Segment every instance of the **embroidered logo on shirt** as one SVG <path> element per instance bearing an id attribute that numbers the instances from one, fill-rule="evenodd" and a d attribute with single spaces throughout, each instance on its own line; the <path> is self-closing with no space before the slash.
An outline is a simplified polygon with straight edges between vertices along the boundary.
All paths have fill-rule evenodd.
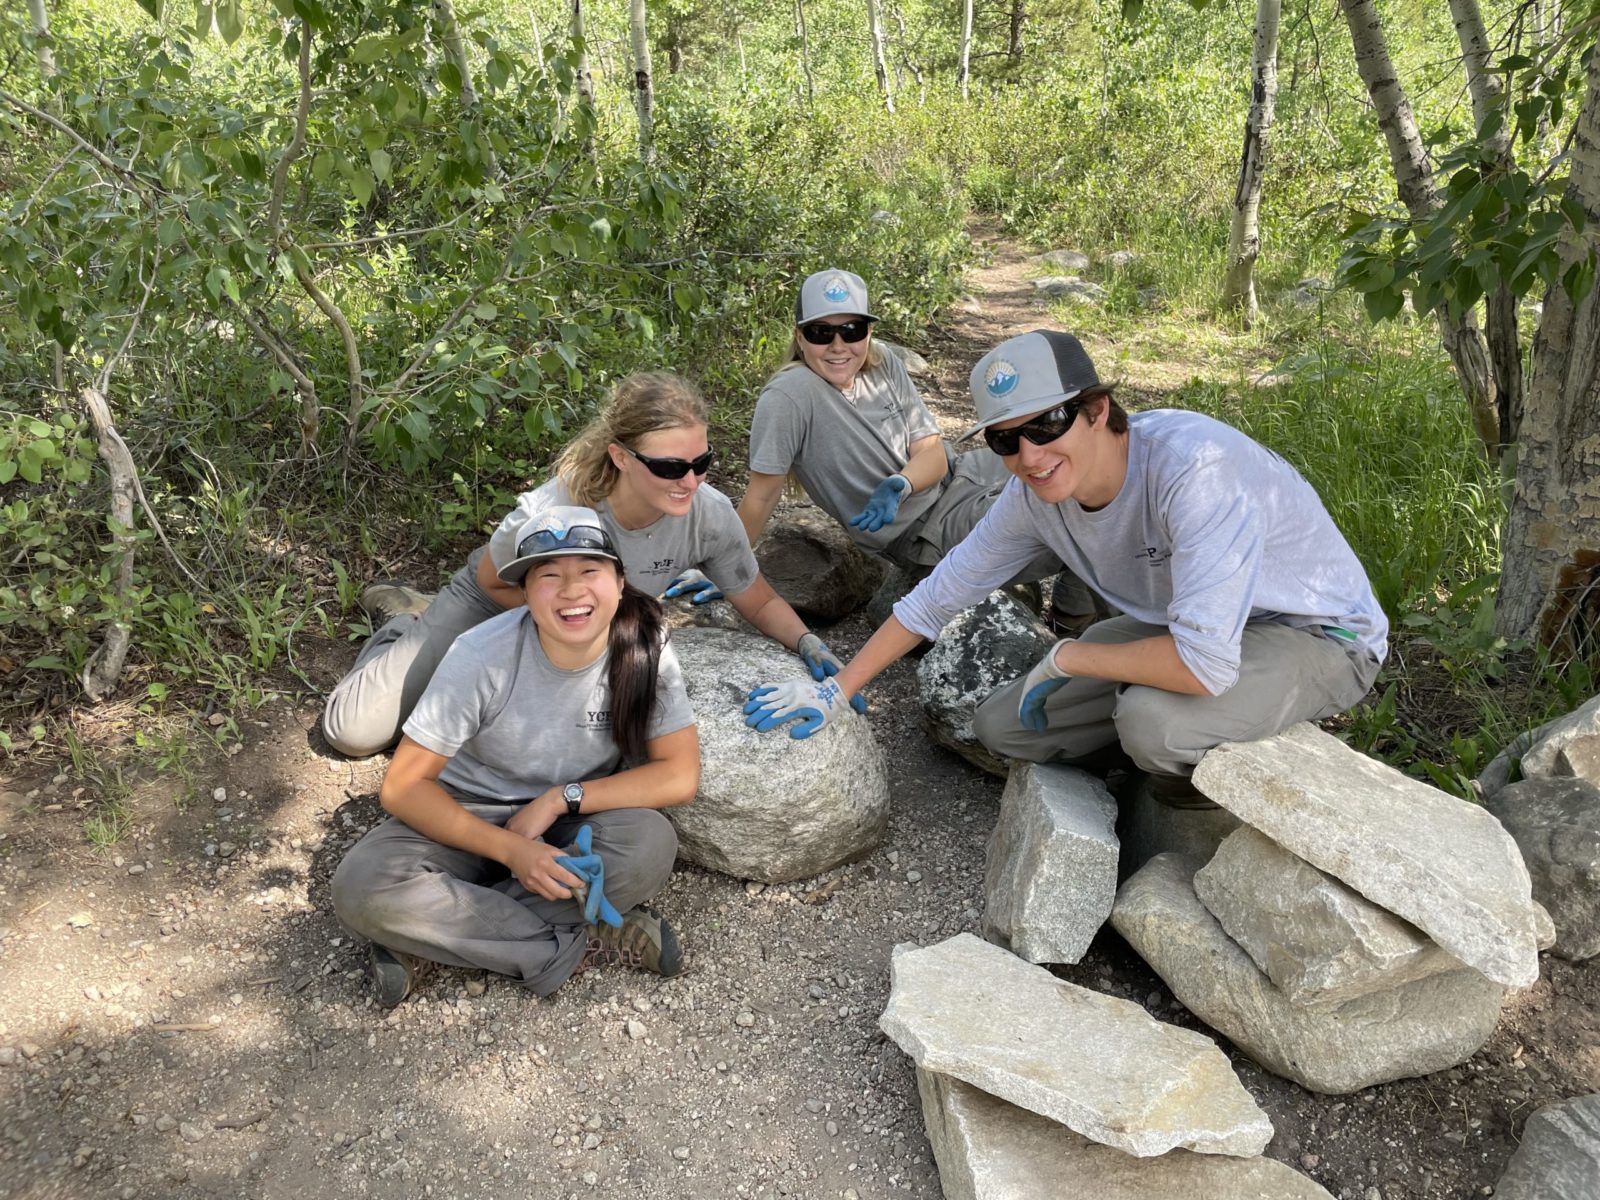
<path id="1" fill-rule="evenodd" d="M 847 281 L 841 276 L 836 275 L 829 280 L 824 287 L 823 294 L 828 301 L 834 303 L 841 303 L 849 299 L 849 289 Z"/>
<path id="2" fill-rule="evenodd" d="M 989 394 L 996 398 L 1003 397 L 1013 391 L 1017 384 L 1020 375 L 1014 365 L 1003 359 L 996 359 L 985 372 L 985 387 Z"/>
<path id="3" fill-rule="evenodd" d="M 595 732 L 609 732 L 611 725 L 611 713 L 608 709 L 597 711 L 585 711 L 580 715 L 580 719 L 577 723 L 577 728 Z"/>
<path id="4" fill-rule="evenodd" d="M 663 560 L 654 560 L 650 573 L 657 573 L 669 571 L 672 567 L 675 560 L 671 558 Z"/>
<path id="5" fill-rule="evenodd" d="M 1172 557 L 1172 550 L 1151 546 L 1145 548 L 1137 557 L 1147 562 L 1152 566 L 1162 566 Z"/>

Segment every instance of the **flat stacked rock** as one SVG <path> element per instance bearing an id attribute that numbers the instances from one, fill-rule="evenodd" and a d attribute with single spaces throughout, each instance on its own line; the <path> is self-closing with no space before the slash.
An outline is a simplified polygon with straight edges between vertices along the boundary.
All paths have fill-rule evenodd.
<path id="1" fill-rule="evenodd" d="M 1270 1123 L 1235 1077 L 1224 1055 L 1204 1036 L 1155 1021 L 1139 1006 L 1065 983 L 965 933 L 929 948 L 900 945 L 893 953 L 891 995 L 880 1025 L 915 1061 L 926 1127 L 947 1200 L 1043 1200 L 1061 1195 L 1106 1200 L 1158 1200 L 1190 1195 L 1213 1200 L 1330 1200 L 1328 1193 L 1290 1168 L 1258 1156 L 1273 1134 Z"/>
<path id="2" fill-rule="evenodd" d="M 1076 768 L 1020 762 L 1013 766 L 1001 802 L 1000 814 L 987 849 L 983 936 L 1032 963 L 1077 963 L 1110 913 L 1117 888 L 1119 844 L 1114 831 L 1118 806 L 1100 780 Z"/>
<path id="3" fill-rule="evenodd" d="M 919 692 L 931 738 L 986 771 L 1004 778 L 1008 776 L 1011 761 L 994 754 L 977 739 L 973 720 L 977 708 L 997 687 L 1027 673 L 1058 639 L 1039 621 L 1035 611 L 1005 591 L 996 591 L 981 603 L 961 613 L 948 624 L 918 665 Z"/>
<path id="4" fill-rule="evenodd" d="M 1267 1068 L 1318 1092 L 1348 1092 L 1385 1081 L 1449 1068 L 1473 1054 L 1494 1031 L 1505 989 L 1536 981 L 1538 920 L 1527 870 L 1515 843 L 1491 814 L 1383 766 L 1306 724 L 1259 742 L 1222 745 L 1206 755 L 1193 777 L 1198 789 L 1244 822 L 1203 866 L 1193 857 L 1159 854 L 1121 886 L 1111 922 L 1193 1011 Z"/>
<path id="5" fill-rule="evenodd" d="M 864 606 L 883 580 L 886 567 L 853 544 L 841 526 L 820 509 L 808 504 L 781 510 L 772 519 L 755 552 L 761 571 L 776 591 L 798 611 L 821 620 L 837 620 Z"/>
<path id="6" fill-rule="evenodd" d="M 696 718 L 701 750 L 701 781 L 693 803 L 664 810 L 678 832 L 681 859 L 743 879 L 772 883 L 808 878 L 869 853 L 882 842 L 889 815 L 889 790 L 885 762 L 867 720 L 845 720 L 827 726 L 806 739 L 795 740 L 780 732 L 759 733 L 746 726 L 742 707 L 751 689 L 808 674 L 796 655 L 759 635 L 710 629 L 690 629 L 672 636 Z"/>

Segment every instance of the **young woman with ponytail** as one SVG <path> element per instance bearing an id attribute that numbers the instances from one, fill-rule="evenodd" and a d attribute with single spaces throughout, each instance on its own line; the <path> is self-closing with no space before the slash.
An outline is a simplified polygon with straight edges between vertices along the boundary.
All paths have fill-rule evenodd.
<path id="1" fill-rule="evenodd" d="M 682 971 L 682 951 L 668 922 L 642 904 L 663 888 L 676 857 L 676 834 L 659 810 L 691 801 L 699 783 L 699 747 L 694 719 L 658 601 L 626 582 L 623 564 L 597 513 L 584 507 L 555 506 L 524 522 L 496 582 L 519 591 L 521 604 L 463 634 L 449 650 L 408 720 L 379 795 L 391 819 L 369 833 L 348 853 L 332 880 L 333 903 L 343 925 L 372 942 L 373 978 L 380 1004 L 389 1008 L 406 998 L 424 963 L 439 963 L 499 972 L 546 996 L 587 961 L 618 961 L 669 976 Z M 616 926 L 599 919 L 601 895 L 615 908 Z"/>
<path id="2" fill-rule="evenodd" d="M 520 590 L 503 582 L 497 572 L 513 557 L 520 528 L 529 518 L 558 505 L 594 508 L 615 547 L 630 583 L 648 595 L 689 596 L 695 604 L 724 595 L 754 628 L 798 653 L 818 681 L 838 670 L 838 660 L 762 576 L 737 513 L 726 496 L 703 481 L 712 459 L 704 401 L 691 383 L 669 372 L 630 375 L 616 385 L 603 411 L 561 452 L 552 480 L 522 496 L 485 545 L 474 553 L 437 596 L 430 599 L 400 585 L 374 585 L 362 598 L 378 627 L 351 670 L 330 695 L 322 723 L 329 744 L 351 756 L 366 756 L 391 746 L 446 651 L 459 634 L 523 602 Z"/>

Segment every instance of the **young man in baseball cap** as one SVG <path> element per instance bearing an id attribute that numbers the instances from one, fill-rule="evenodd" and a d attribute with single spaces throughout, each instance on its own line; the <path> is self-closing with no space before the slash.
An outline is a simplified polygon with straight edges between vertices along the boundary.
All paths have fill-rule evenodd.
<path id="1" fill-rule="evenodd" d="M 844 714 L 843 698 L 1015 574 L 1018 565 L 1047 549 L 1121 613 L 1057 643 L 1027 675 L 999 688 L 977 710 L 977 736 L 995 753 L 1025 760 L 1114 765 L 1118 749 L 1155 780 L 1157 794 L 1175 803 L 1199 802 L 1187 778 L 1202 755 L 1215 744 L 1264 738 L 1298 721 L 1320 719 L 1350 707 L 1369 689 L 1386 651 L 1387 622 L 1361 566 L 1314 491 L 1291 465 L 1231 426 L 1199 414 L 1170 409 L 1125 414 L 1100 379 L 1078 338 L 1056 331 L 1035 331 L 1009 339 L 980 359 L 969 380 L 979 420 L 965 436 L 980 433 L 1014 476 L 986 516 L 910 595 L 833 681 L 835 695 L 759 688 L 745 708 L 753 725 L 768 730 L 800 716 L 790 735 L 803 736 Z"/>

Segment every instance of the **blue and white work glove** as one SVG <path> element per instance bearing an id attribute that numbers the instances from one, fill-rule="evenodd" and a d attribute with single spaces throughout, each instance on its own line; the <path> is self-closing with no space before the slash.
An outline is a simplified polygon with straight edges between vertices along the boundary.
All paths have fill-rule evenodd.
<path id="1" fill-rule="evenodd" d="M 796 651 L 812 675 L 813 679 L 819 682 L 840 672 L 843 665 L 827 645 L 819 636 L 812 632 L 807 632 L 798 641 Z"/>
<path id="2" fill-rule="evenodd" d="M 862 712 L 865 706 L 858 695 L 846 706 L 843 691 L 832 678 L 819 682 L 809 680 L 790 680 L 752 690 L 743 708 L 747 725 L 761 732 L 767 732 L 795 718 L 801 719 L 788 730 L 792 739 L 804 739 L 845 714 L 846 710 L 860 700 Z"/>
<path id="3" fill-rule="evenodd" d="M 724 593 L 707 577 L 697 569 L 690 569 L 674 579 L 663 594 L 663 598 L 675 598 L 688 596 L 692 605 L 701 605 L 724 598 Z"/>
<path id="4" fill-rule="evenodd" d="M 868 533 L 876 532 L 895 519 L 901 502 L 911 491 L 911 483 L 905 475 L 895 474 L 887 477 L 879 483 L 868 500 L 866 508 L 847 523 Z"/>
<path id="5" fill-rule="evenodd" d="M 1033 667 L 1025 678 L 1018 713 L 1021 724 L 1034 733 L 1043 732 L 1047 725 L 1045 704 L 1050 695 L 1068 683 L 1072 677 L 1057 666 L 1056 659 L 1058 651 L 1074 638 L 1063 638 L 1051 647 L 1050 651 Z"/>

